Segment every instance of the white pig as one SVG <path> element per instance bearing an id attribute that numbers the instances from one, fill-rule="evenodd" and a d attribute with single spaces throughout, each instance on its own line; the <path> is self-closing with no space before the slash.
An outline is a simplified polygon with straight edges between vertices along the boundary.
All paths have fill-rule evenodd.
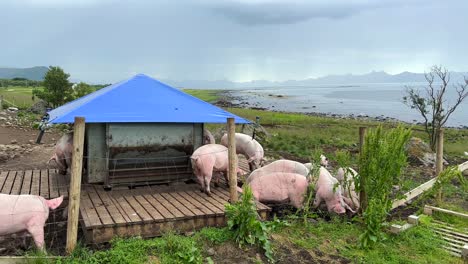
<path id="1" fill-rule="evenodd" d="M 235 133 L 236 149 L 236 153 L 244 155 L 246 157 L 249 164 L 250 171 L 254 170 L 261 167 L 265 161 L 264 156 L 264 152 L 263 148 L 260 143 L 259 143 L 254 139 L 248 135 L 241 133 Z M 221 145 L 228 146 L 228 135 L 224 134 L 221 139 Z"/>
<path id="2" fill-rule="evenodd" d="M 47 200 L 42 197 L 34 195 L 14 195 L 0 194 L 0 203 L 1 207 L 0 214 L 0 235 L 4 235 L 11 234 L 23 231 L 28 231 L 32 236 L 36 245 L 39 249 L 44 249 L 44 226 L 49 214 L 49 209 L 56 209 L 63 202 L 63 196 L 51 200 Z"/>

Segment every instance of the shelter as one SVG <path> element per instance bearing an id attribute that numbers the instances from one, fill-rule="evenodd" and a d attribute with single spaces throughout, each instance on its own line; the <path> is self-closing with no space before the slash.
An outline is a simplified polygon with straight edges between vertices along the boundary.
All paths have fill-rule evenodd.
<path id="1" fill-rule="evenodd" d="M 49 122 L 54 124 L 63 123 L 73 123 L 76 116 L 84 117 L 86 122 L 85 143 L 86 170 L 85 181 L 89 183 L 98 183 L 102 182 L 107 185 L 122 184 L 137 184 L 143 182 L 165 182 L 189 179 L 192 175 L 189 157 L 195 149 L 203 144 L 203 135 L 204 123 L 225 123 L 227 118 L 234 118 L 236 123 L 244 124 L 251 122 L 165 84 L 144 74 L 138 74 L 131 78 L 104 88 L 55 109 L 49 112 Z"/>

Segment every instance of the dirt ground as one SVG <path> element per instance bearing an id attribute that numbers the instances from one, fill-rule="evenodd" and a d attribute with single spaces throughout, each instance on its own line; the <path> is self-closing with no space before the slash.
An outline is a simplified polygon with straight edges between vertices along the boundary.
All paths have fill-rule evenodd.
<path id="1" fill-rule="evenodd" d="M 22 170 L 43 169 L 47 168 L 47 161 L 53 154 L 55 143 L 60 137 L 60 133 L 48 131 L 43 135 L 40 145 L 35 143 L 40 131 L 14 124 L 15 117 L 15 113 L 10 113 L 2 112 L 2 117 L 12 117 L 6 120 L 0 119 L 0 170 Z"/>

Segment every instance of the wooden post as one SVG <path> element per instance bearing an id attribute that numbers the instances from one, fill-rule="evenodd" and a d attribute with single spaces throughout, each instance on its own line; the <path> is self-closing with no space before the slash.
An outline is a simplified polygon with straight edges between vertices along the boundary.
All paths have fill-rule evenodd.
<path id="1" fill-rule="evenodd" d="M 437 140 L 436 157 L 436 176 L 440 176 L 439 175 L 443 169 L 443 152 L 444 130 L 442 129 L 440 129 Z"/>
<path id="2" fill-rule="evenodd" d="M 439 176 L 443 169 L 443 152 L 444 130 L 441 128 L 439 131 L 437 139 L 436 158 L 436 177 L 440 177 Z M 440 204 L 442 200 L 442 189 L 439 189 L 438 192 L 437 196 L 437 200 L 438 204 Z"/>
<path id="3" fill-rule="evenodd" d="M 68 215 L 67 234 L 66 250 L 69 255 L 74 249 L 76 245 L 77 241 L 78 224 L 80 200 L 81 185 L 82 171 L 82 165 L 84 144 L 85 124 L 85 119 L 82 117 L 75 117 L 74 125 L 73 146 L 71 170 L 71 175 L 69 195 Z"/>
<path id="4" fill-rule="evenodd" d="M 367 207 L 367 194 L 365 191 L 365 179 L 364 179 L 361 174 L 360 185 L 360 208 L 361 212 L 365 211 L 365 210 Z M 362 155 L 363 146 L 365 141 L 365 137 L 367 128 L 365 127 L 359 127 L 359 154 Z"/>
<path id="5" fill-rule="evenodd" d="M 231 204 L 238 201 L 237 184 L 237 157 L 236 152 L 235 131 L 235 127 L 234 118 L 227 118 L 228 132 L 228 149 L 229 169 L 228 171 L 229 175 L 230 197 Z"/>

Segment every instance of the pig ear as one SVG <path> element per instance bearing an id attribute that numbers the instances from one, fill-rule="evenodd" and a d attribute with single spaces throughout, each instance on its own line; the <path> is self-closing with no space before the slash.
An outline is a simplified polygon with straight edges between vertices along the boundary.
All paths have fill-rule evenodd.
<path id="1" fill-rule="evenodd" d="M 53 210 L 60 206 L 60 205 L 63 201 L 63 195 L 59 197 L 54 199 L 48 200 L 46 200 L 46 203 L 49 208 Z"/>

